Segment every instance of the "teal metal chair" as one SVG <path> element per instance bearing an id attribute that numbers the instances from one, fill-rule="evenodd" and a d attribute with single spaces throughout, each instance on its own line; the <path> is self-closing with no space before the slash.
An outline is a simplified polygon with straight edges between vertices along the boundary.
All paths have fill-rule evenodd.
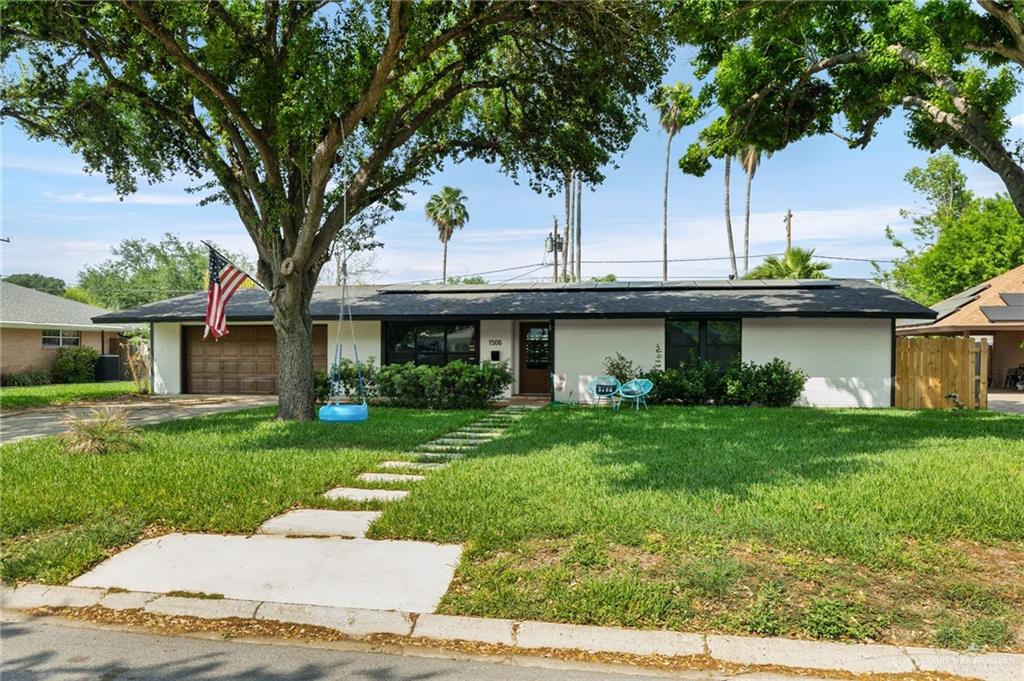
<path id="1" fill-rule="evenodd" d="M 634 405 L 634 410 L 639 410 L 641 403 L 645 409 L 647 408 L 646 397 L 653 388 L 653 383 L 649 379 L 639 378 L 628 381 L 620 386 L 619 391 L 619 400 L 615 407 L 617 411 L 622 401 L 632 401 Z"/>
<path id="2" fill-rule="evenodd" d="M 614 377 L 610 376 L 599 376 L 590 381 L 587 388 L 589 395 L 593 398 L 597 405 L 601 404 L 603 400 L 607 400 L 610 405 L 617 410 L 618 406 L 618 398 L 621 386 L 620 381 Z"/>

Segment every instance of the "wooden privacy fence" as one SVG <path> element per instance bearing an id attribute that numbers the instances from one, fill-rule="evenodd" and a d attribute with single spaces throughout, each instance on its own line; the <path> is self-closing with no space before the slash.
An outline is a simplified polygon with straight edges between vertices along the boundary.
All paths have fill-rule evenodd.
<path id="1" fill-rule="evenodd" d="M 969 337 L 898 337 L 896 345 L 896 407 L 910 409 L 938 409 L 955 407 L 955 401 L 948 395 L 955 393 L 966 408 L 987 409 L 987 384 L 989 353 L 988 343 L 976 341 Z"/>

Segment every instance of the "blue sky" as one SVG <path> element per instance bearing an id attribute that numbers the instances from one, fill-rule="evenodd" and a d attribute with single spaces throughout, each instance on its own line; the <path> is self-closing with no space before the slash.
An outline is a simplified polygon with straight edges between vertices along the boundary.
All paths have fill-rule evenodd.
<path id="1" fill-rule="evenodd" d="M 156 240 L 167 231 L 191 240 L 207 239 L 254 257 L 255 252 L 230 206 L 197 206 L 184 178 L 153 186 L 142 185 L 138 193 L 121 201 L 101 176 L 84 174 L 79 157 L 57 145 L 32 141 L 7 121 L 0 128 L 3 235 L 12 241 L 2 245 L 1 273 L 38 272 L 73 282 L 83 265 L 101 262 L 119 241 L 136 236 Z M 753 185 L 751 254 L 774 253 L 784 248 L 784 213 L 792 209 L 794 244 L 814 248 L 822 255 L 885 259 L 899 254 L 883 237 L 886 224 L 905 234 L 908 224 L 899 215 L 900 208 L 915 208 L 916 199 L 902 179 L 907 169 L 923 163 L 928 155 L 906 143 L 902 114 L 881 124 L 877 137 L 866 150 L 850 150 L 834 136 L 801 141 L 763 162 Z M 449 274 L 463 274 L 542 262 L 544 236 L 550 231 L 552 216 L 562 216 L 563 198 L 540 196 L 481 162 L 450 166 L 409 198 L 407 209 L 379 231 L 385 246 L 374 256 L 377 281 L 419 281 L 440 276 L 441 245 L 422 212 L 427 196 L 445 183 L 466 192 L 471 221 L 449 244 Z M 652 111 L 648 110 L 648 129 L 640 131 L 601 187 L 585 190 L 583 202 L 583 260 L 637 260 L 661 258 L 661 193 L 665 138 Z M 670 259 L 727 256 L 724 222 L 722 166 L 720 162 L 703 178 L 692 178 L 674 168 L 670 180 Z M 631 278 L 660 278 L 660 264 L 583 264 L 584 277 L 612 272 Z M 670 275 L 675 278 L 726 276 L 728 261 L 671 264 Z M 741 249 L 745 178 L 737 163 L 733 166 L 733 232 Z M 978 165 L 964 163 L 973 190 L 985 195 L 1004 190 L 996 175 Z M 833 261 L 832 276 L 867 277 L 872 273 L 869 263 Z M 699 132 L 698 125 L 677 135 L 672 152 L 676 159 Z M 548 268 L 533 272 L 527 269 L 487 277 L 496 282 L 523 273 L 526 280 L 550 274 Z M 1014 102 L 1014 132 L 1024 137 L 1024 99 Z M 686 63 L 676 63 L 665 80 L 690 80 Z"/>

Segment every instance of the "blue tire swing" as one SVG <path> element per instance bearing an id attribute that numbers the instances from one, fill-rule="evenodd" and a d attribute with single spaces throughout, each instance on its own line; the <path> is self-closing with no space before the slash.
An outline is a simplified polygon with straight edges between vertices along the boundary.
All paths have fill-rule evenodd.
<path id="1" fill-rule="evenodd" d="M 337 255 L 337 266 L 342 275 L 341 298 L 339 302 L 339 314 L 336 338 L 334 363 L 329 384 L 330 392 L 327 403 L 319 409 L 319 419 L 324 422 L 345 423 L 355 423 L 368 421 L 369 413 L 363 376 L 359 359 L 352 313 L 347 292 L 347 255 L 343 257 L 342 253 L 344 249 L 339 243 Z M 343 358 L 343 349 L 342 327 L 347 309 L 355 364 L 357 372 L 360 403 L 342 401 L 345 396 L 344 386 L 340 376 Z M 343 230 L 347 228 L 347 186 L 342 195 L 343 207 Z M 342 129 L 342 146 L 345 147 L 344 132 Z"/>
<path id="2" fill-rule="evenodd" d="M 367 421 L 369 416 L 364 380 L 362 375 L 355 335 L 351 306 L 348 302 L 347 289 L 347 259 L 343 260 L 339 254 L 338 262 L 343 274 L 339 317 L 336 337 L 334 362 L 329 383 L 330 391 L 327 403 L 320 408 L 319 417 L 320 421 L 348 423 Z M 348 318 L 353 348 L 353 353 L 357 374 L 360 403 L 344 402 L 345 393 L 341 375 L 343 356 L 343 346 L 342 329 L 346 308 L 348 312 Z"/>

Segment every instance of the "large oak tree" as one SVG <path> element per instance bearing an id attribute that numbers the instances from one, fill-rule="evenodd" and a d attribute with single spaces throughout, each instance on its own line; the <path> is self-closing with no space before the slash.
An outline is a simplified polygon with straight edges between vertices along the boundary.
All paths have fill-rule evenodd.
<path id="1" fill-rule="evenodd" d="M 1021 139 L 1014 134 L 1007 108 L 1019 90 L 1024 66 L 1024 10 L 1020 3 L 994 0 L 916 0 L 836 2 L 692 0 L 678 4 L 674 19 L 678 40 L 698 47 L 694 62 L 698 76 L 706 79 L 706 92 L 723 113 L 707 126 L 679 164 L 688 172 L 704 174 L 711 158 L 735 152 L 748 144 L 765 151 L 775 151 L 810 135 L 835 134 L 853 148 L 865 147 L 873 139 L 878 122 L 898 112 L 905 112 L 909 121 L 908 138 L 912 144 L 933 151 L 944 148 L 985 165 L 1001 178 L 1018 212 L 1024 215 L 1024 162 Z"/>
<path id="2" fill-rule="evenodd" d="M 637 104 L 660 78 L 668 56 L 658 5 L 628 2 L 274 2 L 204 0 L 200 2 L 76 1 L 4 3 L 2 113 L 35 136 L 57 140 L 81 154 L 89 168 L 102 171 L 121 194 L 134 191 L 138 177 L 154 182 L 183 171 L 203 180 L 211 198 L 232 204 L 257 249 L 257 278 L 270 292 L 278 343 L 279 418 L 312 418 L 311 321 L 309 303 L 318 274 L 340 237 L 356 248 L 370 240 L 374 220 L 357 217 L 400 208 L 403 188 L 430 175 L 447 161 L 477 158 L 498 163 L 513 177 L 523 172 L 537 189 L 554 189 L 569 166 L 591 183 L 601 180 L 599 167 L 626 146 L 643 119 Z M 362 226 L 341 233 L 348 216 Z"/>

